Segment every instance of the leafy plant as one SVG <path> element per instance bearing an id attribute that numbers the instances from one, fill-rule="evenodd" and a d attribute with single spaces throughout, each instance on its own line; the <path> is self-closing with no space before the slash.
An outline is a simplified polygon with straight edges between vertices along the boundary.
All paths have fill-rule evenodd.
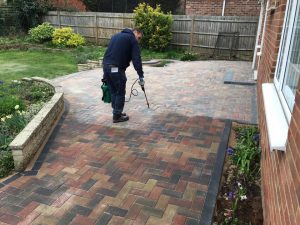
<path id="1" fill-rule="evenodd" d="M 7 176 L 14 167 L 14 163 L 13 158 L 11 151 L 0 151 L 0 178 Z"/>
<path id="2" fill-rule="evenodd" d="M 84 43 L 85 45 L 85 39 L 79 34 L 77 34 L 73 33 L 73 31 L 71 27 L 65 27 L 63 28 L 58 28 L 54 30 L 53 37 L 52 41 L 55 45 L 63 47 L 71 47 L 82 46 Z"/>
<path id="3" fill-rule="evenodd" d="M 259 171 L 259 167 L 260 151 L 257 140 L 254 138 L 257 136 L 258 132 L 258 128 L 253 126 L 248 126 L 250 127 L 237 127 L 235 131 L 236 131 L 238 140 L 235 149 L 235 153 L 233 159 L 234 163 L 238 168 L 239 172 L 245 175 L 248 179 L 252 179 Z"/>
<path id="4" fill-rule="evenodd" d="M 54 27 L 49 23 L 44 23 L 34 28 L 32 28 L 29 30 L 29 34 L 31 38 L 34 42 L 41 43 L 48 41 L 49 41 L 53 38 L 52 37 L 54 31 Z"/>
<path id="5" fill-rule="evenodd" d="M 153 8 L 149 5 L 145 3 L 140 3 L 134 10 L 134 18 L 136 26 L 142 30 L 144 35 L 141 44 L 145 48 L 154 50 L 161 51 L 165 50 L 169 45 L 172 38 L 171 28 L 173 20 L 171 13 L 164 14 L 161 9 L 160 5 L 157 5 L 156 8 Z"/>
<path id="6" fill-rule="evenodd" d="M 0 117 L 3 117 L 11 114 L 15 111 L 15 107 L 17 106 L 21 109 L 19 110 L 23 110 L 25 109 L 25 105 L 23 101 L 17 96 L 2 96 L 4 97 L 0 97 Z"/>
<path id="7" fill-rule="evenodd" d="M 198 58 L 197 54 L 190 52 L 185 52 L 184 55 L 179 59 L 182 61 L 194 61 L 198 59 Z"/>

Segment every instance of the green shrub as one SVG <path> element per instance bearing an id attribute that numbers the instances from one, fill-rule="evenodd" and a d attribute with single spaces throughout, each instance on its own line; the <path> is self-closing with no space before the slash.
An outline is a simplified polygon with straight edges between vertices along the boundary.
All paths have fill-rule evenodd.
<path id="1" fill-rule="evenodd" d="M 0 116 L 1 118 L 7 116 L 7 115 L 11 115 L 13 113 L 17 110 L 23 110 L 25 109 L 25 105 L 23 101 L 18 97 L 14 96 L 4 96 L 0 98 Z"/>
<path id="2" fill-rule="evenodd" d="M 134 10 L 134 18 L 136 26 L 142 30 L 144 35 L 141 44 L 145 48 L 154 50 L 161 51 L 165 50 L 169 45 L 172 38 L 171 28 L 173 20 L 171 13 L 164 14 L 161 9 L 159 4 L 155 7 L 157 8 L 153 8 L 149 5 L 145 3 L 140 3 Z"/>
<path id="3" fill-rule="evenodd" d="M 49 41 L 53 38 L 52 37 L 54 31 L 54 27 L 49 23 L 44 23 L 36 27 L 29 30 L 29 34 L 32 40 L 37 43 L 42 43 L 48 41 Z"/>
<path id="4" fill-rule="evenodd" d="M 31 28 L 36 26 L 42 22 L 42 18 L 47 12 L 51 6 L 51 1 L 47 0 L 14 0 L 12 4 L 14 7 L 16 12 L 15 15 L 16 19 L 23 30 L 24 31 L 26 32 Z"/>
<path id="5" fill-rule="evenodd" d="M 81 46 L 85 44 L 85 40 L 84 37 L 83 37 L 79 34 L 72 34 L 70 38 L 67 42 L 66 45 L 69 47 L 74 47 Z"/>
<path id="6" fill-rule="evenodd" d="M 184 53 L 184 55 L 179 59 L 182 61 L 193 61 L 197 60 L 198 57 L 197 54 L 189 52 L 188 52 Z"/>
<path id="7" fill-rule="evenodd" d="M 54 30 L 53 37 L 52 41 L 54 45 L 60 46 L 63 47 L 74 47 L 81 46 L 85 44 L 85 39 L 79 34 L 74 34 L 72 28 L 68 27 L 63 27 L 65 28 L 58 28 Z"/>
<path id="8" fill-rule="evenodd" d="M 0 178 L 7 176 L 14 167 L 14 163 L 13 158 L 11 151 L 0 151 Z"/>

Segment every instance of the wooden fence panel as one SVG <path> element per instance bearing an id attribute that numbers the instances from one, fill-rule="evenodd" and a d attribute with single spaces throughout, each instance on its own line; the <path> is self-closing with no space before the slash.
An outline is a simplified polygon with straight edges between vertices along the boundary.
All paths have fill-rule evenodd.
<path id="1" fill-rule="evenodd" d="M 253 51 L 255 43 L 258 19 L 257 17 L 241 17 L 233 16 L 229 17 L 213 16 L 197 16 L 175 15 L 173 17 L 174 21 L 172 28 L 172 33 L 173 35 L 171 43 L 173 46 L 189 48 L 191 50 L 196 50 L 199 48 L 203 48 L 214 49 L 215 47 L 219 32 L 239 32 L 238 50 L 243 51 Z M 102 44 L 106 44 L 112 35 L 127 27 L 134 27 L 133 14 L 121 13 L 110 13 L 88 12 L 67 12 L 51 11 L 45 16 L 44 21 L 48 22 L 57 27 L 69 26 L 73 28 L 75 32 L 79 33 L 90 40 Z M 224 48 L 228 48 L 228 41 L 225 37 L 223 41 Z"/>

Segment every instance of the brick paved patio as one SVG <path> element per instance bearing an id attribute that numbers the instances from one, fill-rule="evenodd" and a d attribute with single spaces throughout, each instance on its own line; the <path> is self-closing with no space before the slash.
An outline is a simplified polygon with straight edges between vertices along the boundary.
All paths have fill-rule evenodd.
<path id="1" fill-rule="evenodd" d="M 239 80 L 246 81 L 251 80 L 251 64 L 246 62 L 204 61 L 202 62 L 175 62 L 166 67 L 145 67 L 146 90 L 150 104 L 150 109 L 148 109 L 142 92 L 126 104 L 125 110 L 130 117 L 129 123 L 113 124 L 110 105 L 101 102 L 100 81 L 102 72 L 98 70 L 81 72 L 54 80 L 64 88 L 66 101 L 66 111 L 47 144 L 34 165 L 26 171 L 0 183 L 0 218 L 1 224 L 118 224 L 208 224 L 213 208 L 214 198 L 217 191 L 231 119 L 249 123 L 256 123 L 256 86 L 234 85 L 223 85 L 223 76 L 230 69 Z M 127 94 L 136 77 L 133 69 L 129 68 L 127 72 L 128 77 Z"/>

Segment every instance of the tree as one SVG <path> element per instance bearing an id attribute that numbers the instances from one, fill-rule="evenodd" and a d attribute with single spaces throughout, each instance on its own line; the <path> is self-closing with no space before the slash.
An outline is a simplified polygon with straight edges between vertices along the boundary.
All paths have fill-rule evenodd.
<path id="1" fill-rule="evenodd" d="M 42 23 L 42 16 L 47 12 L 50 7 L 50 3 L 49 0 L 15 0 L 13 4 L 15 6 L 16 14 L 16 18 L 23 31 L 27 32 L 30 28 L 34 27 L 41 23 Z"/>

